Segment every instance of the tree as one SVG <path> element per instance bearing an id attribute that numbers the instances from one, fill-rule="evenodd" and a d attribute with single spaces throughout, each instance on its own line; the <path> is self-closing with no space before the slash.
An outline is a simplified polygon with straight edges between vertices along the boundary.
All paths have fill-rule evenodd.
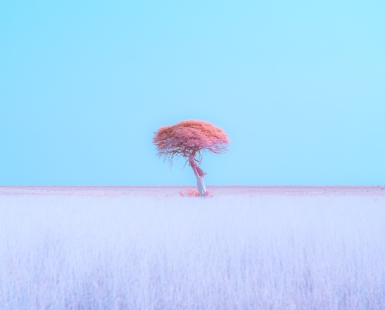
<path id="1" fill-rule="evenodd" d="M 200 196 L 204 196 L 206 192 L 206 188 L 204 182 L 204 176 L 207 174 L 201 169 L 197 163 L 201 164 L 202 158 L 201 151 L 208 151 L 219 154 L 227 151 L 227 146 L 230 140 L 225 132 L 220 128 L 208 122 L 199 120 L 186 120 L 171 126 L 160 127 L 158 131 L 154 133 L 153 143 L 154 143 L 157 149 L 157 154 L 159 157 L 163 156 L 170 161 L 171 165 L 174 156 L 181 156 L 187 159 L 186 161 L 192 168 L 197 180 L 197 184 Z M 199 155 L 198 159 L 195 157 Z"/>

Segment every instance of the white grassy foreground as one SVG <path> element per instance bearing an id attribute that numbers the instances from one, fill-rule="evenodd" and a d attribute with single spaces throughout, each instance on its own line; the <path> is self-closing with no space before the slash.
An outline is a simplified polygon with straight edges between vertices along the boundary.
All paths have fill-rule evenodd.
<path id="1" fill-rule="evenodd" d="M 359 196 L 326 196 L 322 197 L 266 196 L 254 197 L 232 196 L 208 198 L 104 197 L 4 195 L 0 197 L 0 309 L 249 309 L 385 309 L 385 197 Z"/>

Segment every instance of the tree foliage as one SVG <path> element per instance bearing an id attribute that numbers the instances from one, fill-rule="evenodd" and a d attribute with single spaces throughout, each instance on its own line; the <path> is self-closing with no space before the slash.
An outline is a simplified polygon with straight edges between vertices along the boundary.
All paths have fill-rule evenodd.
<path id="1" fill-rule="evenodd" d="M 200 154 L 200 151 L 206 150 L 218 154 L 227 151 L 227 146 L 230 140 L 225 132 L 220 128 L 208 122 L 199 120 L 186 120 L 171 126 L 160 127 L 158 131 L 154 133 L 153 143 L 154 143 L 157 149 L 157 156 L 163 156 L 170 160 L 170 164 L 174 156 L 181 156 L 186 157 L 195 156 L 196 153 Z"/>

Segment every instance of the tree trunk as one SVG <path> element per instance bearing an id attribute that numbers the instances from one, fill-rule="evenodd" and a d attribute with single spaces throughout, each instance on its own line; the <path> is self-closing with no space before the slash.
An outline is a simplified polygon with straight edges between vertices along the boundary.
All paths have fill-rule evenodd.
<path id="1" fill-rule="evenodd" d="M 204 181 L 204 177 L 196 176 L 197 180 L 198 192 L 199 190 L 200 196 L 204 196 L 206 193 L 206 189 Z"/>
<path id="2" fill-rule="evenodd" d="M 196 177 L 197 181 L 198 190 L 200 194 L 200 196 L 204 196 L 206 192 L 206 189 L 204 181 L 204 175 L 206 174 L 195 162 L 195 154 L 194 154 L 189 157 L 189 161 L 190 165 L 192 168 Z"/>

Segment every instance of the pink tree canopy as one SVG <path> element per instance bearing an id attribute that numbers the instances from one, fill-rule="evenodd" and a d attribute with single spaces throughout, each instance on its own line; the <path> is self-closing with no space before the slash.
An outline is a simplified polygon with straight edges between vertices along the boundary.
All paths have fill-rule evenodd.
<path id="1" fill-rule="evenodd" d="M 195 158 L 195 154 L 203 150 L 211 151 L 211 152 L 219 154 L 227 151 L 227 146 L 230 140 L 225 132 L 220 128 L 208 122 L 199 120 L 186 120 L 171 126 L 160 127 L 158 131 L 154 133 L 153 142 L 157 148 L 158 156 L 164 156 L 172 162 L 173 157 L 177 155 L 190 158 L 190 165 L 191 163 L 191 158 Z"/>

